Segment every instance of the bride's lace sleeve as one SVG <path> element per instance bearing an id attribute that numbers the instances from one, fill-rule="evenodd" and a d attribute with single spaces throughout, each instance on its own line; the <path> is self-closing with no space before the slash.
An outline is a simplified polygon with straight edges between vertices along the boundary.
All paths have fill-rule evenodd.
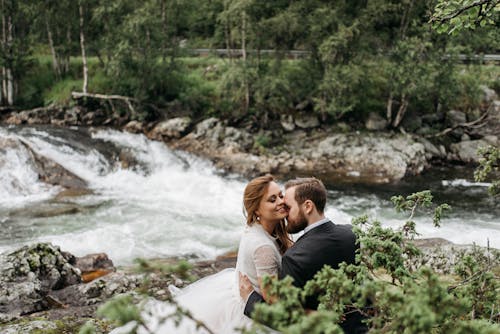
<path id="1" fill-rule="evenodd" d="M 266 275 L 278 275 L 279 263 L 280 259 L 277 256 L 276 252 L 272 246 L 268 245 L 259 246 L 255 251 L 253 255 L 253 259 L 256 269 L 258 278 Z"/>

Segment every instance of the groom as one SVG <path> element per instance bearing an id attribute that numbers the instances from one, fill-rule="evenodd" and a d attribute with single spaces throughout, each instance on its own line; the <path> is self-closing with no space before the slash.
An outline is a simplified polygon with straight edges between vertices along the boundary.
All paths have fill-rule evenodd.
<path id="1" fill-rule="evenodd" d="M 349 264 L 354 263 L 357 246 L 356 239 L 350 225 L 336 225 L 324 216 L 324 210 L 326 199 L 326 190 L 322 182 L 315 178 L 299 178 L 286 182 L 285 187 L 285 196 L 284 200 L 289 209 L 287 231 L 293 234 L 303 230 L 304 234 L 297 240 L 293 246 L 286 251 L 282 258 L 282 265 L 279 277 L 291 276 L 294 280 L 293 284 L 298 287 L 303 288 L 305 283 L 313 278 L 316 273 L 322 269 L 324 265 L 330 265 L 333 269 L 337 269 L 340 263 L 345 262 Z M 254 291 L 246 277 L 240 275 L 240 296 L 247 301 L 244 312 L 250 318 L 256 303 L 264 302 L 263 297 Z M 345 319 L 340 325 L 345 332 L 350 334 L 364 333 L 368 330 L 365 325 L 361 323 L 362 317 L 357 311 L 347 315 Z M 307 298 L 303 306 L 307 309 L 315 310 L 318 306 L 318 295 Z"/>

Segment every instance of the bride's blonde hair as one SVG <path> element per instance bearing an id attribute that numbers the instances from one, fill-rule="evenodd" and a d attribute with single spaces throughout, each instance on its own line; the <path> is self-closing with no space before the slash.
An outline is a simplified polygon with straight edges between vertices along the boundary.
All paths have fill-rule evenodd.
<path id="1" fill-rule="evenodd" d="M 255 212 L 258 210 L 260 203 L 268 188 L 271 182 L 275 182 L 275 179 L 272 175 L 269 174 L 252 179 L 245 187 L 243 201 L 244 209 L 244 214 L 246 218 L 248 227 L 259 221 Z M 286 231 L 286 226 L 283 218 L 276 226 L 274 231 L 280 251 L 283 254 L 293 243 L 289 235 Z"/>

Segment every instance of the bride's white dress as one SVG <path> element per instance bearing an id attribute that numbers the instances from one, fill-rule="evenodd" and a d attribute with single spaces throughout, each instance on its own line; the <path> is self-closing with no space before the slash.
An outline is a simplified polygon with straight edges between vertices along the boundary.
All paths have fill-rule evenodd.
<path id="1" fill-rule="evenodd" d="M 281 258 L 276 241 L 258 223 L 251 226 L 247 226 L 242 236 L 239 247 L 236 268 L 226 269 L 216 274 L 204 278 L 180 290 L 171 289 L 179 306 L 190 311 L 194 318 L 203 322 L 213 333 L 220 334 L 240 333 L 237 328 L 249 328 L 254 322 L 243 314 L 246 301 L 242 300 L 239 294 L 238 279 L 238 271 L 248 276 L 255 290 L 259 293 L 258 278 L 266 275 L 276 275 L 281 264 Z M 151 299 L 146 304 L 142 313 L 142 317 L 147 325 L 149 332 L 139 326 L 137 333 L 172 333 L 189 334 L 194 333 L 199 334 L 208 332 L 202 328 L 196 328 L 196 322 L 184 317 L 177 325 L 172 317 L 165 321 L 161 320 L 175 312 L 175 307 L 170 304 Z M 126 333 L 136 324 L 131 323 L 116 329 L 110 333 L 117 334 Z"/>

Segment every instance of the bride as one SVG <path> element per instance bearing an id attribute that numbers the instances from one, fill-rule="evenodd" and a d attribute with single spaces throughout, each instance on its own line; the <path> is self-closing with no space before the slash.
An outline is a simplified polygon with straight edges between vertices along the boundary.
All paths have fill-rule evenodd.
<path id="1" fill-rule="evenodd" d="M 222 334 L 239 333 L 238 328 L 249 328 L 252 324 L 252 320 L 244 315 L 245 301 L 240 298 L 238 284 L 238 277 L 240 273 L 248 277 L 254 289 L 266 298 L 266 293 L 262 287 L 262 279 L 263 275 L 277 276 L 281 263 L 281 255 L 293 244 L 287 232 L 284 219 L 287 215 L 287 209 L 283 201 L 284 196 L 279 186 L 270 174 L 252 179 L 247 185 L 244 191 L 243 202 L 247 225 L 240 242 L 237 259 L 236 268 L 228 269 L 202 279 L 181 290 L 172 291 L 179 306 L 189 311 L 194 318 L 204 323 L 212 333 Z M 154 300 L 147 303 L 142 314 L 143 319 L 147 327 L 139 326 L 137 333 L 209 333 L 205 329 L 197 327 L 195 322 L 185 317 L 177 325 L 171 317 L 166 321 L 157 320 L 167 317 L 176 310 L 172 305 Z M 112 334 L 126 333 L 137 325 L 129 323 L 122 327 L 114 330 Z"/>

